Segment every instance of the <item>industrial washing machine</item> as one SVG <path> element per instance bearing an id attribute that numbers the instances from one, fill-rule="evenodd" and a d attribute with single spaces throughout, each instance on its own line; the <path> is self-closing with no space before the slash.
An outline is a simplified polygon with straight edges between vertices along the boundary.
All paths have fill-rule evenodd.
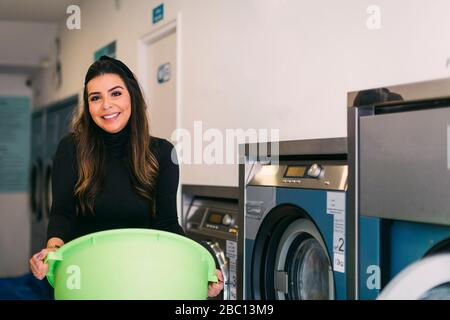
<path id="1" fill-rule="evenodd" d="M 43 203 L 44 171 L 45 147 L 44 149 L 45 129 L 45 113 L 41 110 L 32 113 L 31 122 L 31 157 L 30 180 L 30 189 L 31 229 L 31 253 L 33 254 L 42 249 L 45 244 L 46 234 L 46 226 L 43 215 Z"/>
<path id="2" fill-rule="evenodd" d="M 221 294 L 214 298 L 218 300 L 236 300 L 240 294 L 240 287 L 237 280 L 237 262 L 239 257 L 237 240 L 238 234 L 238 195 L 237 188 L 229 187 L 183 185 L 182 189 L 183 199 L 183 227 L 187 236 L 203 245 L 212 255 L 215 260 L 217 268 L 221 270 L 224 278 L 224 288 Z"/>
<path id="3" fill-rule="evenodd" d="M 279 161 L 267 163 L 256 161 L 251 165 L 247 164 L 248 170 L 245 186 L 245 248 L 244 255 L 245 299 L 316 300 L 347 299 L 350 279 L 348 265 L 353 242 L 347 243 L 349 238 L 347 233 L 351 234 L 353 220 L 346 215 L 346 197 L 348 168 L 346 157 L 347 142 L 345 138 L 279 142 Z"/>
<path id="4" fill-rule="evenodd" d="M 349 164 L 352 169 L 349 181 L 350 206 L 358 218 L 359 249 L 356 261 L 358 274 L 357 292 L 360 299 L 450 299 L 450 204 L 448 200 L 450 187 L 450 78 L 434 81 L 351 92 L 348 96 L 349 105 L 348 114 Z"/>
<path id="5" fill-rule="evenodd" d="M 34 254 L 46 246 L 46 234 L 52 199 L 52 192 L 51 183 L 53 159 L 60 139 L 70 131 L 70 125 L 73 114 L 78 103 L 78 94 L 65 99 L 51 104 L 45 107 L 40 108 L 32 114 L 31 133 L 32 131 L 31 144 L 30 192 L 31 218 L 31 254 Z"/>
<path id="6" fill-rule="evenodd" d="M 46 108 L 46 152 L 44 178 L 44 199 L 43 203 L 45 220 L 48 220 L 50 213 L 52 201 L 52 179 L 53 161 L 59 142 L 71 129 L 71 122 L 73 115 L 78 103 L 78 96 L 75 95 L 51 105 Z"/>

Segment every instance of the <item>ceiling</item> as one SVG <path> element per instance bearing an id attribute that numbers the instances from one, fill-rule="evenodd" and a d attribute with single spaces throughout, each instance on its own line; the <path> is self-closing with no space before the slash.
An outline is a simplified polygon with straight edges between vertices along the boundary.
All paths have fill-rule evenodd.
<path id="1" fill-rule="evenodd" d="M 68 6 L 74 4 L 79 5 L 80 0 L 0 0 L 0 20 L 15 21 L 38 22 L 57 22 L 67 15 L 66 10 Z"/>
<path id="2" fill-rule="evenodd" d="M 0 50 L 0 74 L 31 74 L 38 70 L 42 62 L 50 53 L 54 45 L 56 34 L 57 25 L 68 15 L 66 11 L 69 5 L 80 5 L 81 0 L 0 0 L 0 30 L 5 29 L 9 31 L 0 33 L 0 42 L 2 45 L 2 50 Z"/>

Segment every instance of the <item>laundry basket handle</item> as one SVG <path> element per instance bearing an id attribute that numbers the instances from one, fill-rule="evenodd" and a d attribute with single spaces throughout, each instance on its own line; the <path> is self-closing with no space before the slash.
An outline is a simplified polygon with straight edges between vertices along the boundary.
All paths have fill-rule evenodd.
<path id="1" fill-rule="evenodd" d="M 59 262 L 63 260 L 62 255 L 60 252 L 56 251 L 52 251 L 47 254 L 46 260 L 45 258 L 45 263 L 48 264 L 48 268 L 47 279 L 52 286 L 53 288 L 54 284 L 54 274 L 53 270 L 55 269 L 55 263 Z"/>

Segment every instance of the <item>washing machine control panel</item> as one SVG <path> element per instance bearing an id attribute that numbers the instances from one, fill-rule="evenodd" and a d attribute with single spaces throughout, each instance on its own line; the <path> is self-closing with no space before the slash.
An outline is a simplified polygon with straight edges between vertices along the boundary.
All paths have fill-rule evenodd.
<path id="1" fill-rule="evenodd" d="M 312 162 L 314 163 L 304 163 L 284 165 L 263 165 L 258 173 L 257 171 L 248 185 L 270 186 L 296 188 L 320 189 L 337 190 L 346 190 L 347 186 L 348 166 L 344 164 L 327 164 Z"/>
<path id="2" fill-rule="evenodd" d="M 304 179 L 321 179 L 324 175 L 324 168 L 321 164 L 314 163 L 308 166 L 287 165 L 284 174 L 282 178 L 282 182 L 289 183 L 300 183 Z"/>
<path id="3" fill-rule="evenodd" d="M 206 214 L 202 226 L 206 229 L 211 230 L 215 230 L 235 234 L 237 233 L 237 218 L 234 213 L 228 212 L 219 211 L 211 209 L 206 212 Z"/>

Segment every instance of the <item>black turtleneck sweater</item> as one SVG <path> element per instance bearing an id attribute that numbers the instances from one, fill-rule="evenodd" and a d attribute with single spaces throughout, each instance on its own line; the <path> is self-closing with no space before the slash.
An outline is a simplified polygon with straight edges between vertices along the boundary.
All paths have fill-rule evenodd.
<path id="1" fill-rule="evenodd" d="M 94 213 L 76 214 L 76 200 L 74 192 L 78 174 L 76 155 L 76 148 L 73 134 L 68 134 L 60 142 L 54 160 L 52 180 L 53 199 L 47 233 L 47 239 L 54 237 L 61 238 L 65 243 L 80 236 L 99 231 L 122 228 L 152 228 L 176 233 L 184 235 L 183 231 L 178 222 L 176 202 L 176 197 L 179 178 L 179 167 L 171 160 L 171 153 L 174 148 L 171 143 L 163 139 L 152 137 L 150 147 L 159 164 L 159 171 L 156 183 L 156 191 L 155 200 L 156 208 L 155 217 L 150 214 L 148 200 L 137 193 L 133 186 L 134 177 L 124 159 L 127 155 L 127 145 L 129 138 L 129 128 L 128 126 L 119 133 L 111 134 L 99 129 L 105 143 L 106 157 L 105 179 L 101 190 L 96 197 L 94 203 Z"/>

